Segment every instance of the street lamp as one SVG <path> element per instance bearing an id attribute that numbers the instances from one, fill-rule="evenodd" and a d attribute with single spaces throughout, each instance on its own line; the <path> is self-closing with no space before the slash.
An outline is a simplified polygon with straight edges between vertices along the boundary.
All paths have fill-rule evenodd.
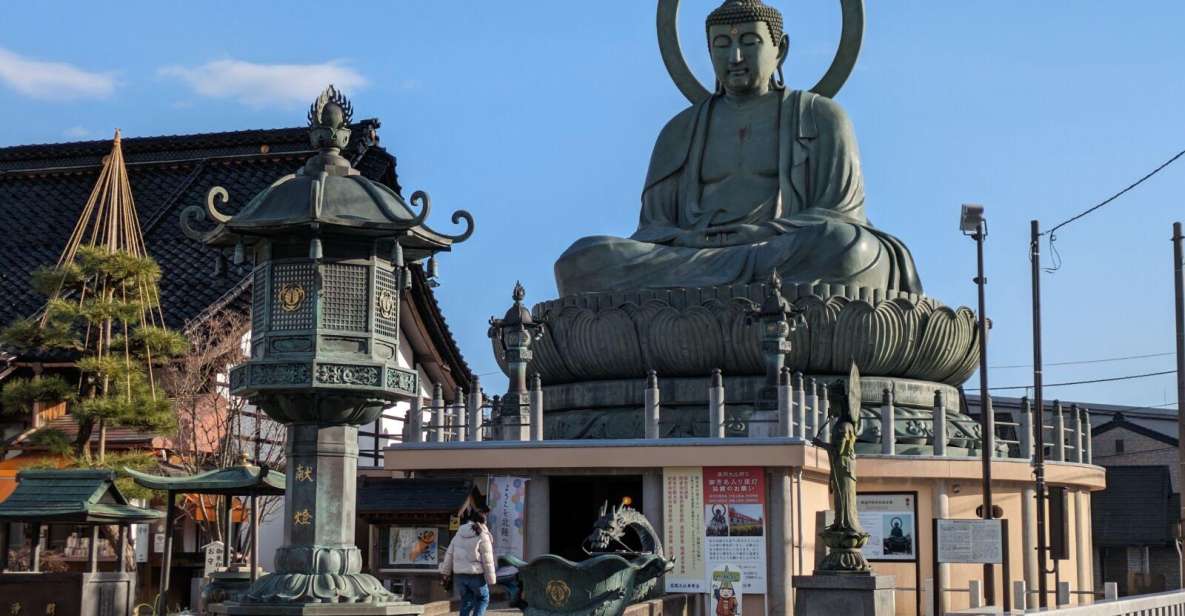
<path id="1" fill-rule="evenodd" d="M 977 251 L 977 276 L 973 281 L 977 284 L 978 298 L 978 320 L 981 430 L 982 484 L 983 502 L 980 516 L 987 521 L 993 518 L 993 504 L 991 480 L 991 461 L 994 451 L 994 423 L 993 410 L 988 390 L 987 339 L 988 320 L 985 313 L 984 241 L 987 234 L 987 223 L 984 217 L 984 206 L 975 204 L 963 204 L 961 210 L 959 227 L 961 231 L 975 240 Z M 990 605 L 994 603 L 994 570 L 992 564 L 984 564 L 985 597 Z"/>

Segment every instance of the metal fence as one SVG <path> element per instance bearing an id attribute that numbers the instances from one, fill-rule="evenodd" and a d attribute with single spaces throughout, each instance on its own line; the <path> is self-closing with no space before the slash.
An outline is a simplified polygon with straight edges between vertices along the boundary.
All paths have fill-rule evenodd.
<path id="1" fill-rule="evenodd" d="M 373 430 L 361 430 L 360 436 L 373 438 L 373 451 L 360 453 L 379 463 L 382 448 L 396 443 L 442 443 L 491 440 L 527 441 L 543 439 L 544 390 L 538 377 L 532 379 L 525 395 L 487 398 L 476 381 L 473 388 L 476 396 L 460 390 L 447 402 L 438 386 L 430 399 L 416 399 L 404 417 L 388 410 L 375 424 Z M 718 370 L 705 379 L 708 409 L 708 434 L 711 438 L 762 436 L 826 440 L 829 436 L 824 428 L 830 405 L 826 386 L 813 378 L 785 370 L 778 381 L 776 406 L 766 412 L 736 411 L 726 403 L 725 383 Z M 978 423 L 954 420 L 941 391 L 936 392 L 930 411 L 898 407 L 891 390 L 883 390 L 881 405 L 871 413 L 865 410 L 863 440 L 874 439 L 880 443 L 880 454 L 889 455 L 928 453 L 915 445 L 927 443 L 933 456 L 977 455 L 979 440 Z M 1047 406 L 1043 434 L 1047 461 L 1092 463 L 1091 430 L 1087 408 L 1055 402 Z M 998 458 L 1031 459 L 1034 453 L 1033 422 L 1035 415 L 1027 398 L 1016 411 L 996 414 L 994 426 Z M 646 439 L 661 438 L 664 421 L 658 378 L 653 372 L 646 379 L 642 409 Z M 380 428 L 383 420 L 402 421 L 402 434 L 383 434 Z M 906 425 L 908 434 L 898 434 L 898 424 Z"/>

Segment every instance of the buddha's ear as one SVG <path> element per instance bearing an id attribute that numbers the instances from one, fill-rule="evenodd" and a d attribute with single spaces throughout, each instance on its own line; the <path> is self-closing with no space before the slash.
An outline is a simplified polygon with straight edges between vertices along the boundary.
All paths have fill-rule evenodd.
<path id="1" fill-rule="evenodd" d="M 788 56 L 790 46 L 789 41 L 788 34 L 784 33 L 778 43 L 778 64 L 780 68 L 783 65 Z"/>

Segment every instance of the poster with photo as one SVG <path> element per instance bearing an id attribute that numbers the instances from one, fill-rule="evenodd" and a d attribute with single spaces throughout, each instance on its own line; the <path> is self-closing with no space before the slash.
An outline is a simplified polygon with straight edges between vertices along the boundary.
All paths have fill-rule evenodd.
<path id="1" fill-rule="evenodd" d="M 674 559 L 674 568 L 664 576 L 666 591 L 672 593 L 707 593 L 710 589 L 705 571 L 703 525 L 703 473 L 701 468 L 695 467 L 663 468 L 663 509 L 664 546 L 667 556 Z"/>
<path id="2" fill-rule="evenodd" d="M 416 527 L 390 527 L 388 535 L 388 546 L 389 564 L 398 565 L 418 565 L 433 566 L 438 563 L 439 543 L 439 532 L 438 528 Z"/>
<path id="3" fill-rule="evenodd" d="M 864 529 L 871 537 L 863 550 L 865 557 L 871 561 L 917 561 L 917 534 L 916 493 L 859 493 L 857 499 L 860 522 Z"/>
<path id="4" fill-rule="evenodd" d="M 764 470 L 759 467 L 705 467 L 703 471 L 703 533 L 707 567 L 709 571 L 718 571 L 727 563 L 741 573 L 741 581 L 735 590 L 738 595 L 745 593 L 762 594 L 766 593 L 765 496 Z"/>

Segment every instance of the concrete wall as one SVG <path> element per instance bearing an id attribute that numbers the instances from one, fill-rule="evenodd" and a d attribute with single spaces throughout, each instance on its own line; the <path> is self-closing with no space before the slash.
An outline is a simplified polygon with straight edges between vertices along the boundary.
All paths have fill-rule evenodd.
<path id="1" fill-rule="evenodd" d="M 820 449 L 787 439 L 767 439 L 751 443 L 738 439 L 668 439 L 661 441 L 548 441 L 540 443 L 423 444 L 389 449 L 385 458 L 387 472 L 415 471 L 421 476 L 454 476 L 463 473 L 518 474 L 533 476 L 557 474 L 643 474 L 667 467 L 692 466 L 741 466 L 790 467 L 792 477 L 789 515 L 793 539 L 790 574 L 811 573 L 822 554 L 816 538 L 821 513 L 829 508 L 827 457 Z M 945 504 L 947 518 L 975 518 L 975 508 L 982 503 L 980 480 L 982 468 L 979 459 L 902 456 L 861 456 L 856 463 L 861 492 L 917 492 L 918 511 L 918 548 L 922 579 L 933 578 L 931 521 Z M 1060 562 L 1060 580 L 1069 581 L 1073 590 L 1094 588 L 1089 512 L 1091 491 L 1104 488 L 1103 469 L 1082 464 L 1050 463 L 1047 468 L 1048 485 L 1069 487 L 1070 560 Z M 1024 460 L 999 460 L 993 463 L 994 503 L 1002 507 L 1010 528 L 1009 564 L 1013 581 L 1026 578 L 1025 525 L 1034 526 L 1033 514 L 1023 506 L 1025 492 L 1032 489 L 1031 468 Z M 897 577 L 897 614 L 914 615 L 918 601 L 914 563 L 874 563 L 874 571 Z M 948 588 L 966 589 L 971 579 L 983 579 L 982 565 L 948 565 Z M 544 500 L 528 488 L 528 512 L 562 505 Z M 961 609 L 969 606 L 967 593 L 947 593 L 947 609 Z M 765 612 L 761 597 L 746 597 L 744 608 L 755 615 Z M 997 567 L 996 596 L 1001 599 L 1005 591 L 1003 571 Z M 531 548 L 531 517 L 528 513 L 528 552 L 537 552 Z M 1035 569 L 1030 562 L 1031 580 L 1036 588 Z M 1055 589 L 1054 576 L 1047 576 L 1049 589 Z M 775 583 L 776 572 L 770 571 L 770 584 Z"/>

